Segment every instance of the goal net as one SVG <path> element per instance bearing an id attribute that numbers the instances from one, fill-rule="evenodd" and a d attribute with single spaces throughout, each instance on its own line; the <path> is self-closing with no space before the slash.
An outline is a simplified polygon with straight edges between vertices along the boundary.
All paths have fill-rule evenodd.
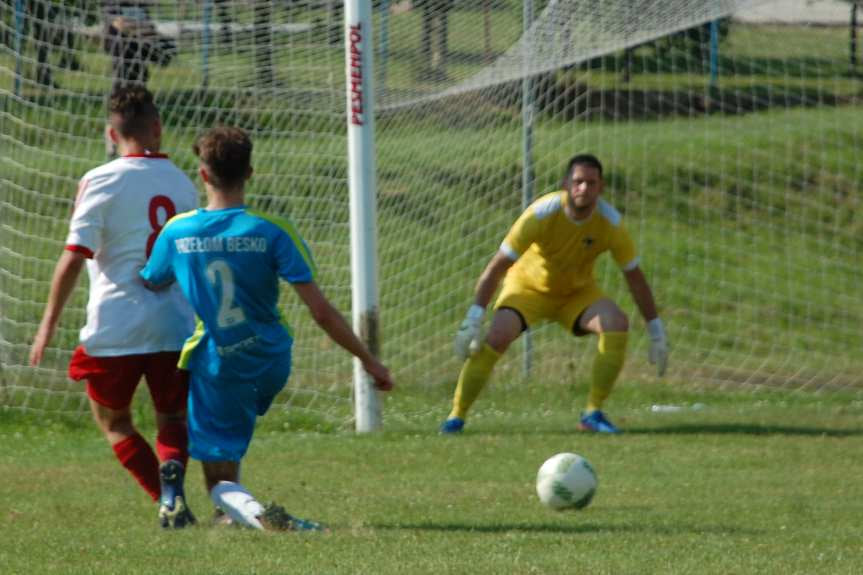
<path id="1" fill-rule="evenodd" d="M 606 165 L 606 199 L 622 211 L 655 294 L 673 346 L 668 381 L 690 385 L 859 391 L 863 388 L 863 307 L 861 301 L 863 222 L 860 114 L 863 70 L 852 3 L 832 2 L 826 10 L 800 2 L 577 0 L 376 0 L 372 6 L 376 122 L 380 320 L 383 357 L 404 389 L 452 388 L 459 369 L 451 339 L 469 303 L 476 279 L 525 202 L 557 189 L 568 158 L 579 152 L 594 152 Z M 293 219 L 314 250 L 323 289 L 347 316 L 351 299 L 345 115 L 345 52 L 341 0 L 164 2 L 120 3 L 119 15 L 138 23 L 137 52 L 119 56 L 118 33 L 101 2 L 15 1 L 0 4 L 0 187 L 0 405 L 26 410 L 81 413 L 87 409 L 82 387 L 68 382 L 65 368 L 84 319 L 87 281 L 80 281 L 42 366 L 27 367 L 28 350 L 45 302 L 53 266 L 63 246 L 77 179 L 107 158 L 103 138 L 105 98 L 116 81 L 145 82 L 156 95 L 165 123 L 165 151 L 192 176 L 196 165 L 189 146 L 196 134 L 217 123 L 237 124 L 253 133 L 255 152 L 250 204 Z M 295 330 L 295 371 L 280 401 L 311 425 L 343 425 L 351 419 L 351 361 L 317 329 L 287 289 L 282 304 Z M 527 352 L 515 345 L 496 370 L 495 380 L 504 383 L 528 376 L 567 383 L 585 378 L 594 346 L 544 326 L 531 331 Z M 647 364 L 645 328 L 612 261 L 597 266 L 598 281 L 631 317 L 632 335 L 624 382 L 654 378 Z M 447 410 L 408 393 L 388 400 L 384 419 Z"/>

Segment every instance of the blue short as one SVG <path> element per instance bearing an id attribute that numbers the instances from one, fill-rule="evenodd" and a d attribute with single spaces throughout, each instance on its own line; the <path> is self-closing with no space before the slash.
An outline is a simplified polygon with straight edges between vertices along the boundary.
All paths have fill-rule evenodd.
<path id="1" fill-rule="evenodd" d="M 291 362 L 289 353 L 254 380 L 227 381 L 210 379 L 195 372 L 191 374 L 189 385 L 188 412 L 189 452 L 191 457 L 201 461 L 240 461 L 247 450 L 253 434 L 257 417 L 266 413 L 276 396 L 286 385 L 291 369 Z"/>

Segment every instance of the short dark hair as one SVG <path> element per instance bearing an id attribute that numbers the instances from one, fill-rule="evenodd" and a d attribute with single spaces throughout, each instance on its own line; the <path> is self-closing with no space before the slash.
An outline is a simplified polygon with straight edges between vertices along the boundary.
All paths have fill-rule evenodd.
<path id="1" fill-rule="evenodd" d="M 206 166 L 213 185 L 220 188 L 230 187 L 243 183 L 249 171 L 253 146 L 248 134 L 238 127 L 220 126 L 211 129 L 199 136 L 193 147 L 194 153 Z"/>
<path id="2" fill-rule="evenodd" d="M 568 189 L 571 185 L 572 173 L 575 167 L 579 165 L 583 165 L 595 168 L 599 173 L 601 178 L 603 174 L 603 168 L 599 159 L 592 154 L 583 153 L 573 156 L 569 161 L 562 180 L 562 189 Z"/>
<path id="3" fill-rule="evenodd" d="M 114 128 L 122 137 L 141 136 L 146 135 L 153 122 L 159 119 L 159 114 L 152 93 L 144 87 L 139 85 L 129 85 L 115 88 L 111 95 L 109 105 L 109 113 L 117 118 L 113 122 Z"/>

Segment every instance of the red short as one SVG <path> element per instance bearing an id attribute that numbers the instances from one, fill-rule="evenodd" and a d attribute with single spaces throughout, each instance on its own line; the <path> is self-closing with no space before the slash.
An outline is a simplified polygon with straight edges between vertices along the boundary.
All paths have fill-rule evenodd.
<path id="1" fill-rule="evenodd" d="M 175 413 L 185 410 L 188 392 L 188 372 L 177 368 L 179 352 L 162 352 L 122 356 L 100 357 L 89 356 L 80 344 L 74 352 L 69 365 L 68 373 L 70 378 L 77 381 L 87 380 L 87 394 L 96 403 L 115 410 L 122 410 L 129 407 L 142 376 L 145 377 L 156 411 L 163 413 Z"/>

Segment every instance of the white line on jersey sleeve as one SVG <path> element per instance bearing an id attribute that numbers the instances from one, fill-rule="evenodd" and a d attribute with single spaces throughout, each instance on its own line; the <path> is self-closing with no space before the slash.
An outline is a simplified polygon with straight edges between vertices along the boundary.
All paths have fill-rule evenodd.
<path id="1" fill-rule="evenodd" d="M 553 194 L 536 202 L 533 206 L 533 213 L 537 220 L 541 220 L 551 216 L 561 210 L 562 204 L 561 199 L 559 194 Z"/>
<path id="2" fill-rule="evenodd" d="M 616 227 L 620 225 L 622 217 L 619 211 L 603 199 L 599 199 L 598 206 L 600 214 L 614 226 Z"/>
<path id="3" fill-rule="evenodd" d="M 505 242 L 500 245 L 499 251 L 507 257 L 513 261 L 517 261 L 520 256 L 514 249 Z"/>
<path id="4" fill-rule="evenodd" d="M 638 267 L 640 262 L 640 259 L 641 258 L 637 257 L 620 268 L 624 271 L 630 271 Z"/>

